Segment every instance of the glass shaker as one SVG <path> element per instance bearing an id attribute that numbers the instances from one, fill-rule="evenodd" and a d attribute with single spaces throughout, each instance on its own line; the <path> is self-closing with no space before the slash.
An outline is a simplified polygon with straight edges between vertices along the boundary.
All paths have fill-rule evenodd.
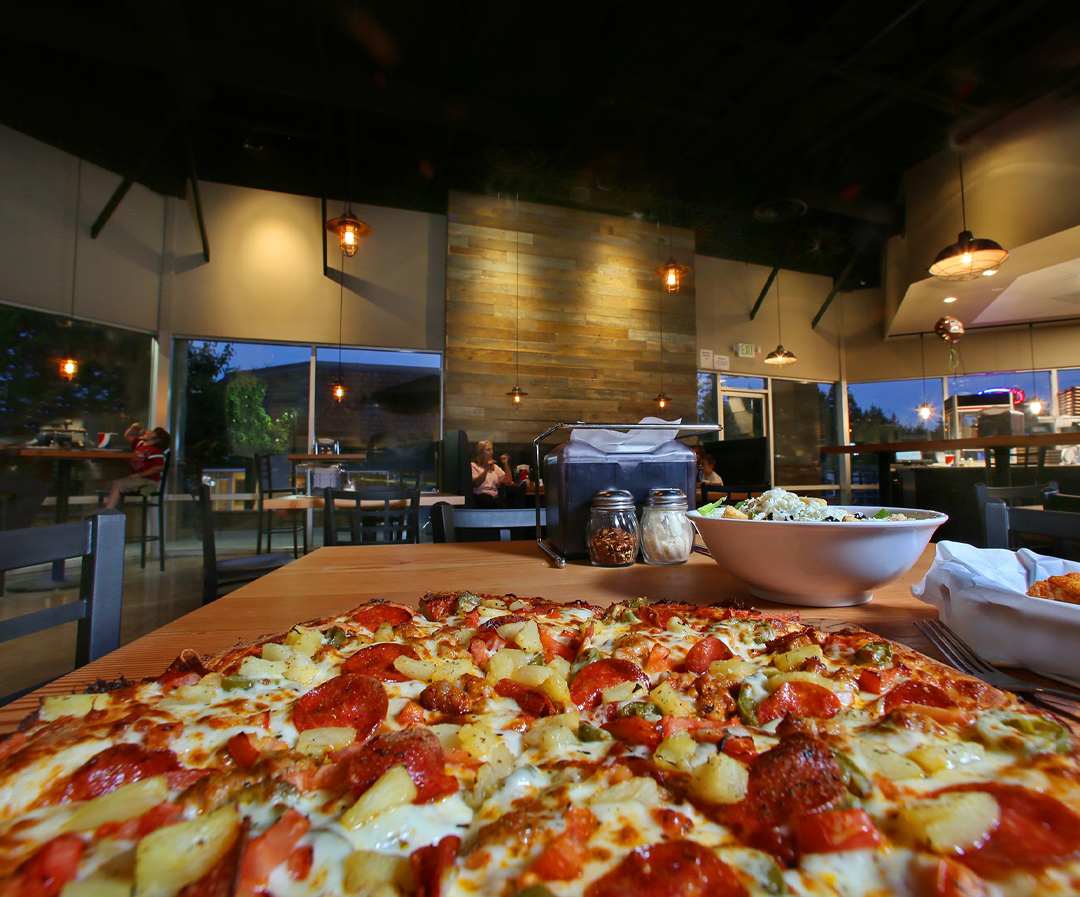
<path id="1" fill-rule="evenodd" d="M 670 488 L 650 489 L 641 518 L 641 545 L 643 558 L 647 563 L 657 565 L 671 565 L 685 563 L 689 558 L 692 548 L 694 535 L 692 525 L 686 515 L 688 504 L 687 496 L 681 490 Z"/>
<path id="2" fill-rule="evenodd" d="M 591 510 L 586 529 L 586 540 L 593 565 L 605 567 L 631 566 L 635 561 L 639 544 L 639 532 L 633 495 L 625 490 L 605 490 L 595 494 L 591 501 Z"/>

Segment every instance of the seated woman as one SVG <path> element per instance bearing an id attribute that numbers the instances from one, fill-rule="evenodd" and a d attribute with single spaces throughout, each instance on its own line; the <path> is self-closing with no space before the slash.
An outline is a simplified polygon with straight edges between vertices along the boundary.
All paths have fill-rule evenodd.
<path id="1" fill-rule="evenodd" d="M 501 483 L 511 484 L 513 480 L 509 465 L 509 456 L 505 453 L 499 456 L 499 465 L 495 463 L 493 445 L 490 440 L 480 440 L 475 445 L 471 462 L 471 476 L 474 506 L 480 508 L 498 508 L 498 488 Z"/>

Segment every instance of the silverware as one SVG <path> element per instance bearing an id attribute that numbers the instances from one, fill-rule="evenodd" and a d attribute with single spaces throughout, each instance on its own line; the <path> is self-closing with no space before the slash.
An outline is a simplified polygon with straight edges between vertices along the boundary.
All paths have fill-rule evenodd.
<path id="1" fill-rule="evenodd" d="M 915 621 L 915 626 L 960 670 L 976 677 L 993 686 L 1014 692 L 1035 695 L 1052 695 L 1080 702 L 1080 693 L 1040 685 L 1014 677 L 989 664 L 968 646 L 955 632 L 938 620 Z"/>
<path id="2" fill-rule="evenodd" d="M 695 544 L 691 547 L 693 551 L 699 553 L 706 555 L 704 556 L 712 557 L 710 552 L 708 548 L 702 545 Z"/>

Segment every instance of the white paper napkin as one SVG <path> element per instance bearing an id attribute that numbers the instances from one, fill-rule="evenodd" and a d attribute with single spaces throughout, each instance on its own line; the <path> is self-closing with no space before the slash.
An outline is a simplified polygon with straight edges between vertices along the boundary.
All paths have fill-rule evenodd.
<path id="1" fill-rule="evenodd" d="M 674 429 L 654 429 L 632 430 L 625 432 L 614 430 L 572 430 L 569 439 L 584 442 L 606 453 L 620 453 L 645 452 L 675 438 L 679 431 L 678 426 L 682 418 L 670 421 L 655 417 L 645 417 L 638 423 L 657 424 L 676 424 Z"/>
<path id="2" fill-rule="evenodd" d="M 1020 666 L 1073 685 L 1080 685 L 1080 605 L 1029 597 L 1025 592 L 1035 581 L 1070 572 L 1080 572 L 1080 564 L 1037 554 L 1026 549 L 1017 552 L 995 549 L 980 549 L 966 543 L 943 541 L 937 544 L 935 561 L 923 580 L 911 588 L 912 594 L 937 608 L 942 621 L 989 662 Z"/>

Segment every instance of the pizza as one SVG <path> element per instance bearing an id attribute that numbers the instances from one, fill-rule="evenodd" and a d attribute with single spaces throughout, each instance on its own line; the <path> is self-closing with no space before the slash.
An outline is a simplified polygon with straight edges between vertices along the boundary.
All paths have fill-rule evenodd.
<path id="1" fill-rule="evenodd" d="M 863 629 L 816 629 L 790 614 L 634 600 L 604 609 L 573 602 L 455 592 L 428 594 L 416 610 L 379 600 L 204 659 L 188 650 L 155 680 L 100 682 L 82 694 L 48 696 L 17 732 L 0 742 L 0 894 L 4 897 L 297 897 L 301 895 L 587 897 L 812 895 L 973 897 L 1080 894 L 1080 757 L 1073 733 L 1053 716 Z"/>
<path id="2" fill-rule="evenodd" d="M 1080 573 L 1072 572 L 1058 576 L 1051 576 L 1047 579 L 1035 582 L 1027 592 L 1027 596 L 1042 598 L 1072 604 L 1080 604 Z"/>

